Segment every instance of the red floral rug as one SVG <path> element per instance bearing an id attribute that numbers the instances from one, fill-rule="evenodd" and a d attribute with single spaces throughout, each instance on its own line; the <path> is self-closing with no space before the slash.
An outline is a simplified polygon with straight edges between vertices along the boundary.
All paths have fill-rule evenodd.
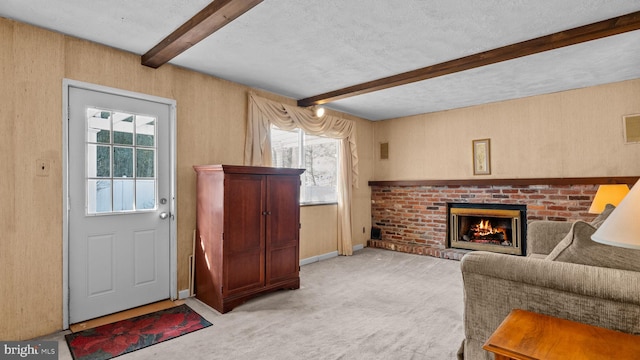
<path id="1" fill-rule="evenodd" d="M 65 336 L 74 360 L 106 360 L 127 353 L 207 327 L 213 325 L 184 304 L 179 306 L 101 326 Z"/>

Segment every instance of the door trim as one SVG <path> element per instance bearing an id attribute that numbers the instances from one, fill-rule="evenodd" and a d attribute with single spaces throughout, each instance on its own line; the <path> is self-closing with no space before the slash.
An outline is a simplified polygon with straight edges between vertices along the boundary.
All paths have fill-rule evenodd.
<path id="1" fill-rule="evenodd" d="M 169 157 L 170 187 L 170 235 L 170 288 L 171 300 L 178 299 L 177 282 L 177 217 L 176 192 L 176 100 L 114 88 L 64 78 L 62 84 L 62 98 L 63 102 L 62 117 L 62 175 L 63 195 L 62 200 L 63 222 L 63 245 L 62 249 L 63 269 L 62 303 L 63 329 L 69 329 L 69 220 L 69 167 L 69 89 L 74 88 L 102 92 L 115 95 L 129 97 L 168 105 L 170 109 L 169 114 L 169 139 L 170 153 Z"/>

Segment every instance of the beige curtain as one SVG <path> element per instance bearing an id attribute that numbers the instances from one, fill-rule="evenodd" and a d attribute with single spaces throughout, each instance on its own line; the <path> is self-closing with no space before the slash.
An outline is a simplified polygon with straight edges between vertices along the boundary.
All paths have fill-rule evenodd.
<path id="1" fill-rule="evenodd" d="M 352 196 L 352 185 L 357 187 L 358 177 L 358 161 L 356 143 L 356 129 L 355 122 L 327 115 L 317 119 L 309 109 L 286 105 L 256 96 L 254 93 L 249 93 L 249 102 L 244 165 L 263 166 L 271 166 L 270 124 L 274 124 L 279 129 L 288 130 L 299 128 L 308 134 L 341 139 L 340 154 L 340 165 L 338 191 L 338 252 L 342 255 L 352 255 L 352 238 L 351 234 L 352 222 L 351 210 Z"/>

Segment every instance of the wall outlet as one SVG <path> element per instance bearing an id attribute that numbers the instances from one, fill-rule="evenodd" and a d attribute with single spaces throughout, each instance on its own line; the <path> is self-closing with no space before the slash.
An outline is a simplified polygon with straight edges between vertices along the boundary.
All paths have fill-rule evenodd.
<path id="1" fill-rule="evenodd" d="M 37 160 L 36 161 L 36 175 L 38 176 L 45 177 L 49 176 L 50 170 L 50 161 L 47 159 L 39 159 Z"/>

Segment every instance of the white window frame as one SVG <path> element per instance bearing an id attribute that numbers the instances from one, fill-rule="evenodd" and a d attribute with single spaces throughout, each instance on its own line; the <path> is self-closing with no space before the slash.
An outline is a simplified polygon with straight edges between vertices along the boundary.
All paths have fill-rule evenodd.
<path id="1" fill-rule="evenodd" d="M 335 170 L 336 178 L 334 186 L 335 191 L 333 200 L 329 201 L 317 201 L 307 200 L 303 198 L 307 184 L 306 177 L 304 173 L 301 176 L 301 193 L 300 204 L 304 206 L 322 205 L 337 204 L 338 200 L 338 186 L 340 166 L 339 165 L 340 160 L 339 143 L 340 140 L 327 137 L 320 135 L 316 135 L 306 134 L 301 128 L 296 128 L 298 136 L 298 149 L 297 164 L 291 166 L 299 168 L 305 168 L 305 135 L 314 136 L 330 139 L 336 142 L 336 156 L 337 160 Z M 280 131 L 291 131 L 289 130 L 282 130 L 272 123 L 270 128 Z"/>

